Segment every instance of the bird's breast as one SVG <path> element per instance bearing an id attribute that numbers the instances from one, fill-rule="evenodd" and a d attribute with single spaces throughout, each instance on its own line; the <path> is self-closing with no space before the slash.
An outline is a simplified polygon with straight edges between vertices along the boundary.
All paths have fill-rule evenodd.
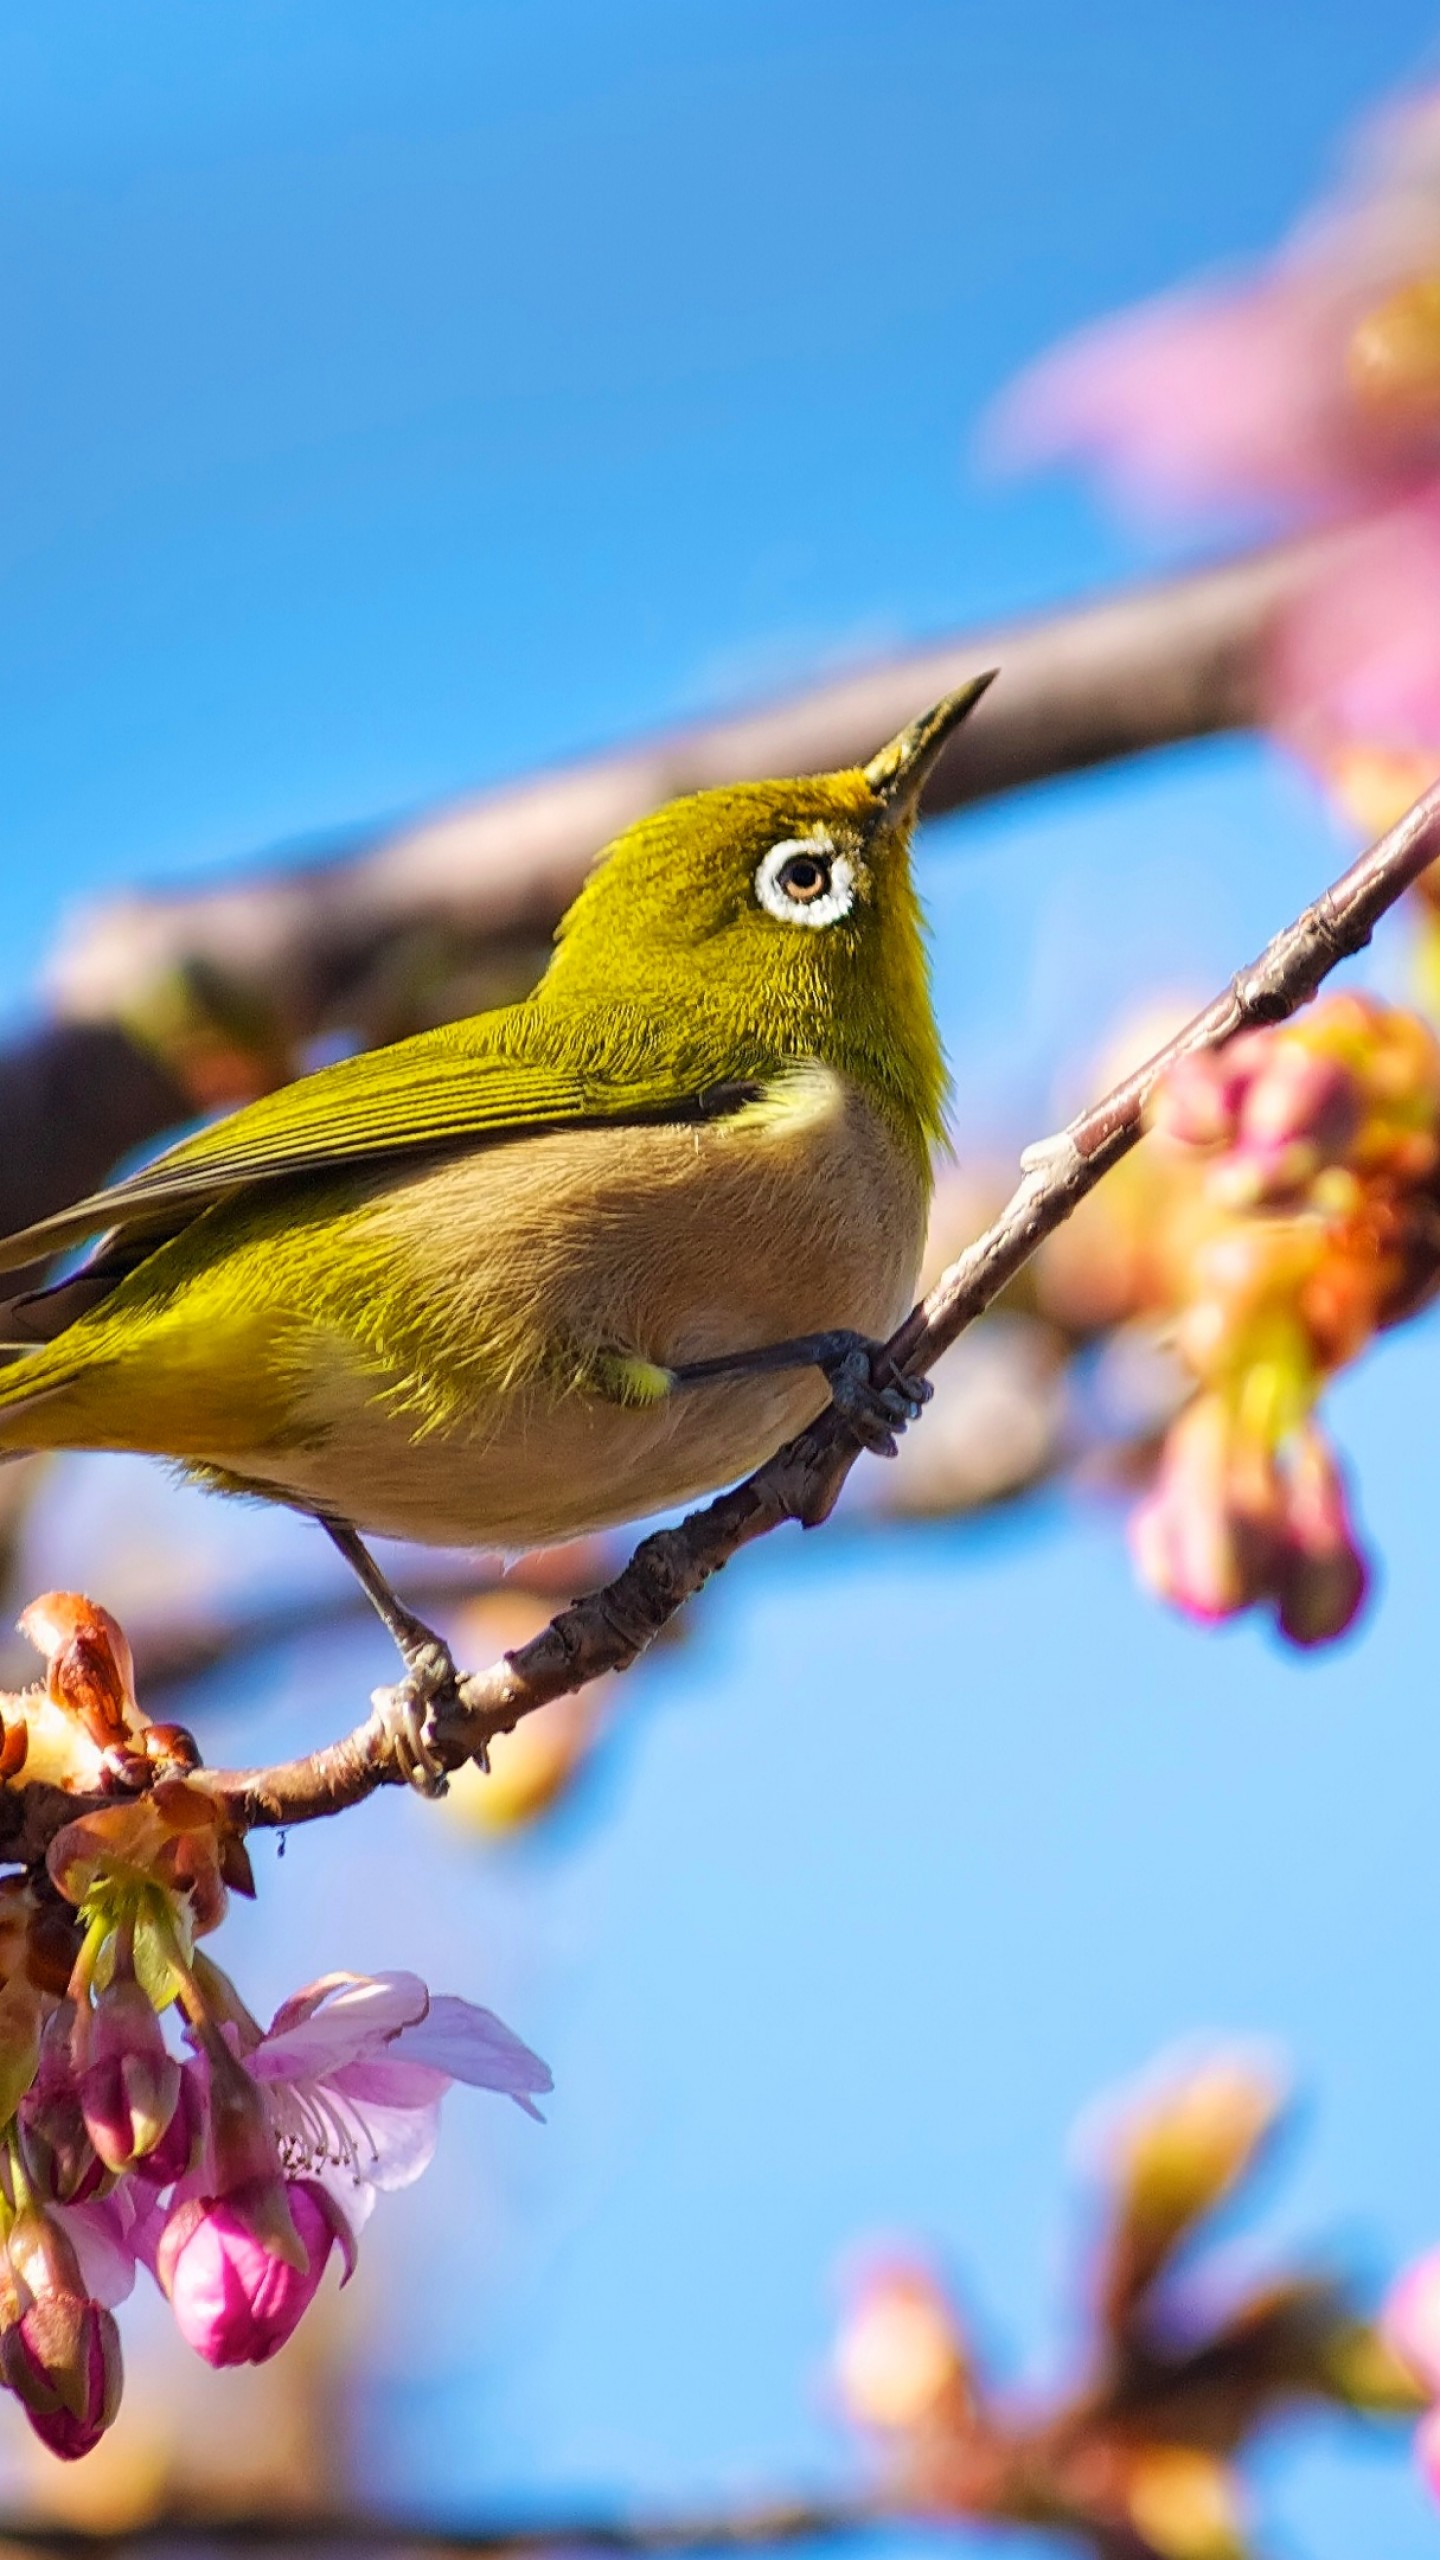
<path id="1" fill-rule="evenodd" d="M 921 1160 L 866 1097 L 830 1070 L 812 1066 L 725 1122 L 556 1131 L 464 1155 L 384 1187 L 362 1211 L 366 1266 L 385 1274 L 383 1306 L 371 1295 L 363 1344 L 331 1329 L 308 1367 L 285 1482 L 293 1497 L 338 1510 L 370 1530 L 442 1543 L 527 1547 L 669 1507 L 742 1475 L 824 1406 L 829 1391 L 813 1369 L 679 1388 L 650 1406 L 621 1405 L 594 1388 L 600 1364 L 618 1352 L 665 1368 L 835 1327 L 885 1334 L 909 1305 L 923 1244 L 929 1185 Z"/>

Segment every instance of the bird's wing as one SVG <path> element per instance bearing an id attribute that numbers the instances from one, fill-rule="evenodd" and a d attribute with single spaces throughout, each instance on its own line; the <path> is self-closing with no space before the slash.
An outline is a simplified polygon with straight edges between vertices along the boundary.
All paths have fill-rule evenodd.
<path id="1" fill-rule="evenodd" d="M 552 1021 L 529 1005 L 432 1031 L 317 1071 L 183 1140 L 140 1171 L 0 1241 L 0 1271 L 31 1264 L 102 1233 L 124 1248 L 175 1233 L 217 1200 L 257 1183 L 360 1169 L 395 1157 L 585 1124 L 714 1118 L 757 1096 L 759 1081 L 706 1079 L 697 1062 L 676 1052 L 659 1025 L 618 1025 L 613 1015 L 590 1027 L 568 1015 Z M 616 1057 L 618 1063 L 595 1066 L 593 1056 Z"/>

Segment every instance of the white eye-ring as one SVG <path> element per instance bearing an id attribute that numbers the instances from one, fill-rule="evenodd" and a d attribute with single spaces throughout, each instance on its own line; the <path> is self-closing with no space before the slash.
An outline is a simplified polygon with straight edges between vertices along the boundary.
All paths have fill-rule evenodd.
<path id="1" fill-rule="evenodd" d="M 781 922 L 815 928 L 829 927 L 848 914 L 854 902 L 855 880 L 853 866 L 823 828 L 817 828 L 810 836 L 777 842 L 764 856 L 755 873 L 755 895 L 767 912 Z"/>

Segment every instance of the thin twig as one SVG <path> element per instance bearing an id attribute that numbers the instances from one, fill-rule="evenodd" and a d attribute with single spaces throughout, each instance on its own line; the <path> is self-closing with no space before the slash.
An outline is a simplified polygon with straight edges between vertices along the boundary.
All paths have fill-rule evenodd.
<path id="1" fill-rule="evenodd" d="M 926 1372 L 992 1302 L 1039 1246 L 1142 1134 L 1145 1105 L 1159 1078 L 1183 1054 L 1222 1046 L 1241 1031 L 1279 1022 L 1308 1000 L 1338 962 L 1363 948 L 1382 914 L 1440 855 L 1440 790 L 1438 784 L 1171 1041 L 1057 1135 L 1026 1151 L 1019 1185 L 995 1222 L 951 1266 L 886 1346 L 895 1365 Z M 737 1487 L 671 1528 L 647 1536 L 615 1580 L 559 1613 L 545 1630 L 483 1673 L 465 1676 L 439 1734 L 439 1753 L 451 1768 L 483 1755 L 489 1742 L 540 1705 L 632 1663 L 680 1608 L 743 1547 L 789 1520 L 813 1527 L 826 1517 L 859 1450 L 833 1406 Z M 338 1743 L 269 1769 L 207 1772 L 199 1779 L 242 1827 L 286 1826 L 339 1810 L 400 1777 L 385 1716 L 378 1709 Z"/>

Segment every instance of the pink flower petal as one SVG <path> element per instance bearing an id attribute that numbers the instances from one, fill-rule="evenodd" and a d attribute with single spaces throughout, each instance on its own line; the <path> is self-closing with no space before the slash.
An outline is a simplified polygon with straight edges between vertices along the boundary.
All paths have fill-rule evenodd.
<path id="1" fill-rule="evenodd" d="M 332 2163 L 315 2168 L 308 2174 L 307 2183 L 321 2192 L 325 2198 L 344 2263 L 341 2281 L 347 2284 L 358 2262 L 358 2241 L 373 2212 L 378 2190 L 347 2170 Z"/>
<path id="2" fill-rule="evenodd" d="M 368 2058 L 382 2049 L 401 2031 L 425 2018 L 429 1995 L 418 1975 L 399 1972 L 378 1976 L 336 1976 L 297 1995 L 278 2012 L 274 2025 L 248 2063 L 255 2079 L 297 2081 L 321 2077 L 350 2062 Z"/>
<path id="3" fill-rule="evenodd" d="M 377 2105 L 395 2108 L 425 2108 L 438 2101 L 453 2084 L 451 2076 L 428 2065 L 391 2059 L 387 2053 L 377 2059 L 353 2063 L 327 2075 L 326 2087 L 361 2106 Z"/>
<path id="4" fill-rule="evenodd" d="M 135 2215 L 126 2183 L 107 2196 L 72 2205 L 51 2207 L 52 2217 L 73 2247 L 87 2295 L 109 2308 L 126 2299 L 134 2286 L 138 2253 L 135 2236 Z"/>
<path id="5" fill-rule="evenodd" d="M 422 2107 L 375 2104 L 344 2108 L 357 2136 L 356 2174 L 368 2186 L 388 2192 L 409 2185 L 422 2175 L 434 2156 L 439 2131 L 440 2097 Z"/>
<path id="6" fill-rule="evenodd" d="M 1343 495 L 1355 469 L 1341 358 L 1349 318 L 1346 298 L 1325 279 L 1293 264 L 1250 286 L 1173 294 L 1095 327 L 1041 360 L 1009 393 L 997 415 L 996 440 L 1004 456 L 1022 464 L 1078 456 L 1098 466 L 1114 490 L 1145 509 L 1159 512 L 1257 505 L 1293 512 Z"/>
<path id="7" fill-rule="evenodd" d="M 538 2118 L 539 2111 L 531 2101 L 531 2093 L 548 2093 L 554 2086 L 549 2069 L 494 2013 L 454 1995 L 437 1995 L 431 1998 L 428 2014 L 418 2025 L 405 2028 L 392 2049 L 397 2059 L 425 2063 L 466 2084 L 510 2095 L 526 2112 Z"/>

